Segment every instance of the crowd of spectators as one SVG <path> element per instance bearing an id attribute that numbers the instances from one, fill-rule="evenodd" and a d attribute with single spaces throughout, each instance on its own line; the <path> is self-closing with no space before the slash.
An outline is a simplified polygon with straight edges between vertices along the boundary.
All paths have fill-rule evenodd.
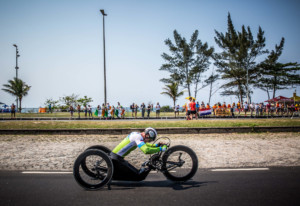
<path id="1" fill-rule="evenodd" d="M 282 116 L 293 116 L 295 112 L 300 112 L 300 105 L 291 103 L 279 102 L 256 103 L 240 102 L 230 104 L 226 104 L 226 102 L 213 104 L 211 107 L 209 103 L 205 104 L 202 100 L 201 104 L 193 98 L 191 96 L 186 104 L 182 106 L 176 105 L 172 108 L 171 108 L 175 115 L 175 118 L 179 117 L 180 112 L 184 112 L 187 120 L 197 119 L 201 116 L 211 115 L 212 116 L 223 116 L 238 117 L 243 116 L 258 117 L 265 116 L 269 117 Z M 120 102 L 118 102 L 116 108 L 114 105 L 110 105 L 110 103 L 104 104 L 103 102 L 102 106 L 98 105 L 96 109 L 92 109 L 91 105 L 83 105 L 69 106 L 68 110 L 72 119 L 74 116 L 74 112 L 76 111 L 78 115 L 78 118 L 81 118 L 81 112 L 85 113 L 84 114 L 84 118 L 94 118 L 95 116 L 101 119 L 106 119 L 125 118 L 126 111 L 125 107 L 121 106 Z M 140 105 L 133 103 L 129 106 L 132 118 L 138 118 L 138 112 L 142 113 L 141 114 L 141 118 L 150 118 L 151 112 L 155 112 L 155 117 L 160 119 L 161 107 L 158 101 L 155 105 L 149 103 L 147 106 L 144 102 Z M 11 118 L 15 118 L 16 108 L 13 103 L 11 106 Z M 48 107 L 48 112 L 52 113 L 51 103 Z"/>

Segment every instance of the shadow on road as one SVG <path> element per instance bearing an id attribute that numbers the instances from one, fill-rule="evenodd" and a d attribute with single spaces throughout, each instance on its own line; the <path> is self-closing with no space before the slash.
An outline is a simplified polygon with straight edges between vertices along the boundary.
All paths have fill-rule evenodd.
<path id="1" fill-rule="evenodd" d="M 126 181 L 113 181 L 111 184 L 113 190 L 122 190 L 135 189 L 138 187 L 152 187 L 169 188 L 173 188 L 173 190 L 185 190 L 197 187 L 205 186 L 209 183 L 218 183 L 214 181 L 206 182 L 189 181 L 181 183 L 174 182 L 167 180 L 163 180 L 161 181 L 144 181 L 140 182 Z"/>

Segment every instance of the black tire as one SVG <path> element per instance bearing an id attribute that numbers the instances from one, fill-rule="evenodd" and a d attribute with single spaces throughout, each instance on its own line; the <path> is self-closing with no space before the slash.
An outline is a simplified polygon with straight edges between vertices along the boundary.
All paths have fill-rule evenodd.
<path id="1" fill-rule="evenodd" d="M 194 176 L 197 171 L 198 167 L 198 160 L 197 156 L 193 150 L 188 147 L 182 145 L 178 145 L 168 149 L 164 154 L 162 158 L 163 163 L 162 167 L 163 171 L 163 173 L 167 179 L 174 181 L 178 181 L 182 182 L 186 181 L 190 179 Z"/>
<path id="2" fill-rule="evenodd" d="M 85 160 L 83 160 L 81 164 L 81 166 L 84 172 L 91 177 L 94 177 L 95 178 L 97 174 L 96 173 L 92 171 L 87 168 Z M 108 154 L 112 151 L 111 150 L 104 146 L 100 145 L 96 145 L 92 146 L 86 149 L 86 150 L 95 149 L 100 150 L 107 154 Z"/>
<path id="3" fill-rule="evenodd" d="M 75 179 L 79 185 L 86 189 L 91 190 L 97 190 L 99 189 L 111 181 L 113 174 L 113 170 L 114 170 L 112 161 L 108 155 L 102 151 L 93 149 L 89 149 L 91 150 L 87 150 L 80 155 L 79 155 L 74 164 L 73 170 L 73 174 Z M 82 162 L 85 161 L 85 166 L 89 169 L 87 170 L 95 171 L 94 176 L 92 177 L 86 174 L 82 167 Z"/>
<path id="4" fill-rule="evenodd" d="M 100 145 L 95 145 L 93 146 L 92 146 L 86 149 L 87 150 L 94 149 L 101 150 L 108 154 L 112 151 L 108 148 L 104 146 Z"/>

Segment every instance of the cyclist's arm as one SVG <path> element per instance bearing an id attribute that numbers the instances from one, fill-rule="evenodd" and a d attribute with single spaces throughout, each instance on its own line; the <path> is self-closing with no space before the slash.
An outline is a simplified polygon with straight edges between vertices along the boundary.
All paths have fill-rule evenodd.
<path id="1" fill-rule="evenodd" d="M 143 142 L 142 142 L 137 146 L 146 154 L 152 154 L 156 153 L 163 150 L 162 149 L 161 147 L 154 147 L 156 146 L 152 147 L 154 146 L 148 146 L 147 143 Z M 152 145 L 151 143 L 150 145 Z"/>
<path id="2" fill-rule="evenodd" d="M 146 143 L 147 146 L 152 147 L 158 147 L 158 145 L 156 144 Z"/>

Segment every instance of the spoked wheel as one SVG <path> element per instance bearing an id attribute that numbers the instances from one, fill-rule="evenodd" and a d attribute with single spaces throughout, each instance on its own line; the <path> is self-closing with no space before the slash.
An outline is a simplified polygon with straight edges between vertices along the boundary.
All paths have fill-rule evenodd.
<path id="1" fill-rule="evenodd" d="M 92 177 L 96 178 L 97 174 L 95 171 L 91 171 L 86 165 L 86 160 L 84 160 L 81 162 L 81 166 L 84 172 L 91 177 Z M 107 148 L 107 147 L 100 145 L 96 145 L 92 146 L 86 149 L 86 151 L 91 149 L 95 149 L 100 150 L 107 154 L 109 154 L 111 152 L 110 149 Z"/>
<path id="2" fill-rule="evenodd" d="M 107 154 L 102 151 L 98 150 L 90 149 L 92 150 L 86 150 L 83 154 L 79 155 L 74 164 L 73 173 L 75 179 L 79 185 L 86 189 L 92 190 L 96 190 L 99 189 L 105 185 L 110 182 L 113 175 L 113 164 L 111 160 Z M 87 174 L 82 167 L 82 162 L 85 161 L 85 165 L 88 170 L 93 172 L 93 177 Z"/>
<path id="3" fill-rule="evenodd" d="M 198 160 L 196 155 L 194 151 L 186 146 L 179 145 L 177 146 L 172 147 L 166 151 L 162 158 L 163 164 L 162 166 L 163 170 L 163 174 L 169 179 L 173 181 L 186 181 L 194 176 L 198 168 Z"/>

